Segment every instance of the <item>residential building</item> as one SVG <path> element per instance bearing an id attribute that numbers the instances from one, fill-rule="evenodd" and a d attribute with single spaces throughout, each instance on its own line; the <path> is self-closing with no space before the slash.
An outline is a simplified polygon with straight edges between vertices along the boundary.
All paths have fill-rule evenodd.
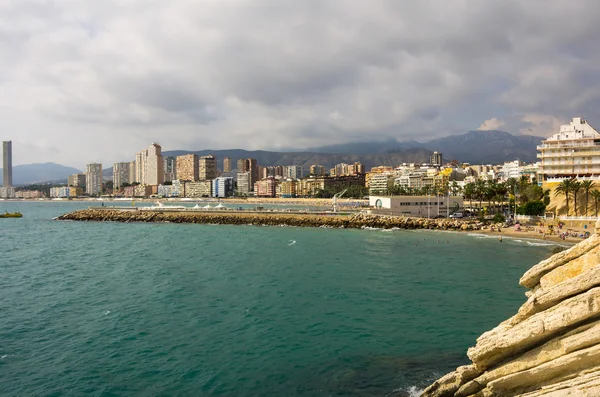
<path id="1" fill-rule="evenodd" d="M 16 196 L 16 192 L 15 187 L 11 186 L 4 186 L 0 187 L 0 198 L 15 198 Z"/>
<path id="2" fill-rule="evenodd" d="M 50 188 L 50 198 L 70 198 L 77 197 L 83 194 L 83 190 L 81 187 L 64 186 L 60 187 L 54 187 Z"/>
<path id="3" fill-rule="evenodd" d="M 224 198 L 229 197 L 233 195 L 234 186 L 234 182 L 232 177 L 217 177 L 212 182 L 212 197 Z"/>
<path id="4" fill-rule="evenodd" d="M 519 160 L 513 161 L 504 163 L 499 172 L 499 177 L 502 182 L 506 181 L 511 178 L 519 179 L 521 175 L 521 168 L 525 163 Z"/>
<path id="5" fill-rule="evenodd" d="M 435 151 L 430 156 L 430 162 L 429 160 L 430 165 L 438 167 L 441 167 L 443 164 L 443 157 L 442 153 Z"/>
<path id="6" fill-rule="evenodd" d="M 185 182 L 181 180 L 177 179 L 172 181 L 171 189 L 171 193 L 172 197 L 185 197 Z"/>
<path id="7" fill-rule="evenodd" d="M 204 156 L 199 158 L 199 180 L 211 180 L 217 177 L 217 162 L 216 157 L 212 155 Z"/>
<path id="8" fill-rule="evenodd" d="M 246 195 L 250 193 L 251 191 L 251 179 L 250 172 L 246 171 L 247 172 L 238 172 L 237 175 L 237 193 L 242 195 Z"/>
<path id="9" fill-rule="evenodd" d="M 441 216 L 447 217 L 452 213 L 464 207 L 462 196 L 383 196 L 371 195 L 369 198 L 369 204 L 375 212 L 380 211 L 385 214 L 411 216 L 427 218 Z"/>
<path id="10" fill-rule="evenodd" d="M 90 195 L 98 195 L 102 193 L 103 180 L 102 175 L 102 163 L 91 163 L 86 165 L 86 184 L 85 182 L 86 189 L 86 193 Z"/>
<path id="11" fill-rule="evenodd" d="M 313 177 L 302 179 L 297 190 L 298 195 L 305 197 L 312 197 L 321 190 L 325 190 L 327 189 L 331 191 L 340 192 L 349 187 L 354 186 L 365 186 L 365 175 L 357 175 L 355 176 L 331 177 Z"/>
<path id="12" fill-rule="evenodd" d="M 297 197 L 297 189 L 299 182 L 294 179 L 289 179 L 283 181 L 277 185 L 276 192 L 277 197 L 288 198 L 293 198 Z"/>
<path id="13" fill-rule="evenodd" d="M 172 190 L 172 185 L 166 185 L 160 184 L 162 185 L 158 185 L 157 194 L 158 196 L 163 197 L 173 197 Z"/>
<path id="14" fill-rule="evenodd" d="M 125 183 L 129 184 L 130 175 L 130 171 L 131 162 L 119 162 L 113 164 L 113 189 L 116 190 L 120 189 Z"/>
<path id="15" fill-rule="evenodd" d="M 130 163 L 129 161 L 129 174 L 128 183 L 130 184 L 134 184 L 132 183 L 136 182 L 136 165 L 135 161 L 131 161 Z"/>
<path id="16" fill-rule="evenodd" d="M 212 197 L 212 181 L 208 180 L 201 180 L 203 181 L 187 182 L 185 184 L 185 197 L 191 198 Z"/>
<path id="17" fill-rule="evenodd" d="M 285 178 L 294 179 L 298 180 L 303 178 L 304 176 L 304 169 L 302 166 L 298 165 L 289 165 L 283 167 L 283 177 Z"/>
<path id="18" fill-rule="evenodd" d="M 223 171 L 224 173 L 228 173 L 232 171 L 231 166 L 231 157 L 224 157 L 223 160 Z"/>
<path id="19" fill-rule="evenodd" d="M 261 180 L 256 182 L 254 186 L 254 190 L 255 196 L 262 197 L 276 197 L 276 191 L 277 181 L 273 177 L 269 177 L 269 178 Z"/>
<path id="20" fill-rule="evenodd" d="M 388 194 L 388 189 L 394 185 L 394 178 L 393 174 L 389 173 L 377 173 L 379 174 L 374 174 L 370 177 L 369 192 L 370 195 L 383 194 Z"/>
<path id="21" fill-rule="evenodd" d="M 12 158 L 12 141 L 3 141 L 3 187 L 9 187 L 13 186 L 13 181 Z M 8 197 L 8 190 L 5 192 Z"/>
<path id="22" fill-rule="evenodd" d="M 176 158 L 172 156 L 168 156 L 164 158 L 164 171 L 165 175 L 164 178 L 164 182 L 170 182 L 176 179 L 177 179 L 176 171 L 177 167 L 176 166 Z"/>
<path id="23" fill-rule="evenodd" d="M 69 176 L 68 177 L 68 186 L 77 187 L 85 187 L 86 183 L 86 174 L 73 174 Z"/>
<path id="24" fill-rule="evenodd" d="M 163 160 L 161 145 L 154 143 L 147 148 L 141 151 L 136 154 L 136 181 L 143 185 L 158 185 L 164 182 L 164 158 Z"/>
<path id="25" fill-rule="evenodd" d="M 255 182 L 260 179 L 259 170 L 258 164 L 256 159 L 250 158 L 245 159 L 239 159 L 237 163 L 238 168 L 237 169 L 238 174 L 245 172 L 249 172 L 250 178 L 250 191 L 252 191 Z"/>
<path id="26" fill-rule="evenodd" d="M 366 187 L 370 187 L 370 182 L 374 175 L 379 174 L 383 174 L 394 175 L 395 171 L 393 167 L 389 166 L 380 166 L 376 167 L 372 167 L 370 171 L 370 172 L 365 175 L 365 185 Z"/>
<path id="27" fill-rule="evenodd" d="M 540 160 L 540 174 L 545 182 L 559 182 L 566 178 L 576 178 L 600 180 L 600 135 L 584 118 L 575 117 L 566 125 L 562 125 L 557 133 L 542 142 L 537 148 L 539 152 L 537 156 Z"/>
<path id="28" fill-rule="evenodd" d="M 311 165 L 310 168 L 310 175 L 317 176 L 321 176 L 325 175 L 325 167 L 321 166 L 323 165 L 315 164 L 317 165 Z"/>
<path id="29" fill-rule="evenodd" d="M 195 181 L 199 180 L 199 162 L 197 154 L 186 154 L 188 155 L 177 156 L 176 161 L 177 179 L 184 181 Z"/>
<path id="30" fill-rule="evenodd" d="M 36 190 L 23 190 L 19 191 L 15 191 L 15 198 L 28 199 L 34 199 L 45 198 L 46 194 L 42 191 Z"/>

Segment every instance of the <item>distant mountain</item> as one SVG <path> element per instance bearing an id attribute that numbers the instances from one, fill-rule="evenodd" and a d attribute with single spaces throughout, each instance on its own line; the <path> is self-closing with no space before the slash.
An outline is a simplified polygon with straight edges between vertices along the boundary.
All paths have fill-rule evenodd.
<path id="1" fill-rule="evenodd" d="M 260 151 L 248 151 L 239 149 L 227 150 L 217 150 L 185 151 L 179 150 L 162 152 L 164 156 L 177 156 L 192 153 L 202 156 L 211 154 L 217 156 L 217 167 L 222 170 L 222 161 L 224 157 L 231 157 L 232 161 L 232 167 L 235 168 L 238 159 L 245 158 L 256 158 L 259 165 L 296 165 L 309 166 L 313 164 L 318 164 L 322 165 L 328 169 L 339 163 L 352 163 L 359 161 L 369 170 L 372 166 L 383 165 L 396 166 L 401 163 L 410 162 L 422 163 L 428 161 L 431 151 L 423 148 L 414 148 L 410 149 L 397 149 L 393 151 L 383 152 L 372 154 L 364 154 L 352 153 L 348 154 L 336 153 L 302 152 L 282 152 Z"/>
<path id="2" fill-rule="evenodd" d="M 483 163 L 487 164 L 491 163 L 496 164 L 518 159 L 528 162 L 536 162 L 536 147 L 544 138 L 535 136 L 523 135 L 513 135 L 506 132 L 493 130 L 487 131 L 476 130 L 459 135 L 454 135 L 432 140 L 424 143 L 414 141 L 399 142 L 393 138 L 385 141 L 375 141 L 348 143 L 311 148 L 310 151 L 317 153 L 353 153 L 357 154 L 388 153 L 419 148 L 434 151 L 442 152 L 445 160 L 455 159 L 459 161 L 474 164 Z"/>
<path id="3" fill-rule="evenodd" d="M 467 162 L 473 164 L 496 164 L 518 159 L 527 162 L 533 162 L 537 161 L 536 156 L 537 151 L 535 146 L 539 145 L 544 138 L 536 136 L 522 135 L 514 135 L 501 131 L 492 130 L 488 131 L 470 131 L 462 135 L 455 135 L 437 139 L 427 142 L 424 147 L 431 150 L 442 152 L 445 160 L 456 159 L 462 162 Z"/>
<path id="4" fill-rule="evenodd" d="M 50 162 L 48 163 L 39 163 L 13 166 L 13 185 L 20 185 L 31 184 L 41 182 L 66 182 L 69 175 L 76 173 L 81 173 L 81 171 L 77 169 Z M 2 180 L 2 169 L 0 169 L 0 180 Z"/>

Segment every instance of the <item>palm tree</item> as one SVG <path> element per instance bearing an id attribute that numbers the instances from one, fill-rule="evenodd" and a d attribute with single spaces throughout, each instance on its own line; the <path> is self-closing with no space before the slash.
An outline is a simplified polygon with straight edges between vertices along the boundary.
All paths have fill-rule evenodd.
<path id="1" fill-rule="evenodd" d="M 597 218 L 598 214 L 598 202 L 600 199 L 600 190 L 595 189 L 590 192 L 590 193 L 595 202 L 595 215 Z"/>
<path id="2" fill-rule="evenodd" d="M 588 209 L 589 195 L 590 191 L 594 186 L 594 185 L 593 181 L 589 180 L 585 180 L 581 182 L 581 187 L 585 193 L 585 199 L 586 197 L 585 206 L 585 215 L 587 218 L 588 213 Z"/>
<path id="3" fill-rule="evenodd" d="M 567 213 L 567 217 L 569 214 L 569 199 L 572 187 L 572 184 L 573 180 L 571 179 L 566 179 L 559 183 L 559 185 L 555 188 L 554 195 L 557 196 L 564 193 L 565 197 Z"/>
<path id="4" fill-rule="evenodd" d="M 572 194 L 573 192 L 574 204 L 575 216 L 577 216 L 577 197 L 579 193 L 582 188 L 582 183 L 579 181 L 573 180 L 575 181 L 572 181 L 571 190 Z"/>

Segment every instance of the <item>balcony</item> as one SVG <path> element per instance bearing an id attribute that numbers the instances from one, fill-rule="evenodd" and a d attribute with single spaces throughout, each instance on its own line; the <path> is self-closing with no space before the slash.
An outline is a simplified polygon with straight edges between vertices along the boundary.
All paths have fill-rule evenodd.
<path id="1" fill-rule="evenodd" d="M 592 148 L 600 147 L 600 143 L 596 143 L 592 141 L 591 141 L 587 143 L 573 143 L 563 144 L 559 143 L 555 144 L 546 144 L 538 145 L 536 146 L 537 150 L 557 149 L 570 148 L 581 148 L 585 147 Z M 559 142 L 561 141 L 556 141 Z"/>

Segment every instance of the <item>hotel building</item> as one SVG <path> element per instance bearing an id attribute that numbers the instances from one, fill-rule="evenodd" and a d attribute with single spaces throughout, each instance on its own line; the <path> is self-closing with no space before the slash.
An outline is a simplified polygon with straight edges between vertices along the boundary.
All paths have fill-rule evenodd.
<path id="1" fill-rule="evenodd" d="M 540 160 L 539 173 L 543 182 L 559 182 L 567 178 L 574 178 L 600 180 L 600 134 L 582 118 L 576 117 L 571 120 L 570 124 L 561 126 L 559 132 L 546 140 L 542 141 L 541 145 L 537 146 L 538 152 L 537 156 Z"/>
<path id="2" fill-rule="evenodd" d="M 218 177 L 212 181 L 212 197 L 224 198 L 233 195 L 233 190 L 234 182 L 232 177 Z"/>
<path id="3" fill-rule="evenodd" d="M 164 158 L 164 169 L 165 175 L 164 180 L 165 182 L 169 182 L 174 180 L 177 179 L 176 170 L 176 158 L 172 156 L 169 156 Z"/>

